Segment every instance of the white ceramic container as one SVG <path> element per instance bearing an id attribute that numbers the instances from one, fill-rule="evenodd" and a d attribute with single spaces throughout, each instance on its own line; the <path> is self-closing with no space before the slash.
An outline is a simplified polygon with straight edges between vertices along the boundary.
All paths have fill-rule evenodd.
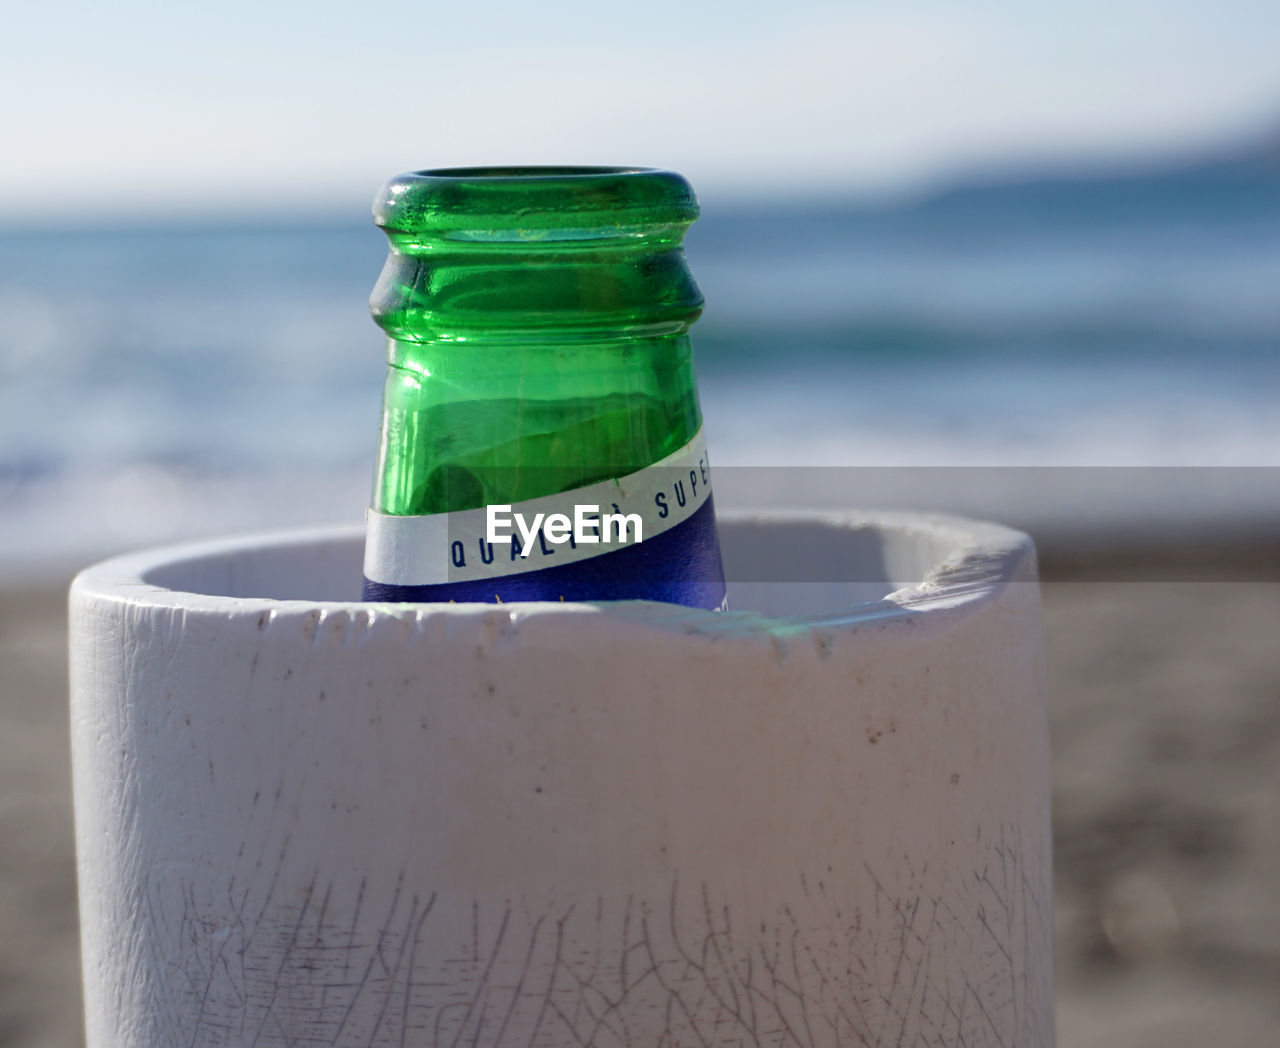
<path id="1" fill-rule="evenodd" d="M 358 603 L 362 541 L 358 528 L 259 536 L 151 551 L 107 561 L 79 575 L 71 596 L 72 726 L 84 973 L 89 1048 L 342 1045 L 660 1048 L 723 1046 L 943 1045 L 1036 1048 L 1053 1042 L 1048 749 L 1034 552 L 1027 537 L 996 526 L 943 517 L 846 514 L 722 521 L 731 614 L 637 602 L 612 605 L 373 605 Z"/>

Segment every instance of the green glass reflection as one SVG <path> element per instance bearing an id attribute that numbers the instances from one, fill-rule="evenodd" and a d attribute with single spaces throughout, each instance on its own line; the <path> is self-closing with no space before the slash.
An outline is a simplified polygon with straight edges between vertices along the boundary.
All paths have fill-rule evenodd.
<path id="1" fill-rule="evenodd" d="M 698 212 L 692 190 L 680 176 L 666 171 L 604 168 L 451 169 L 398 176 L 385 187 L 375 206 L 375 220 L 390 239 L 391 253 L 370 301 L 374 318 L 389 335 L 388 372 L 374 508 L 386 513 L 412 515 L 453 511 L 553 494 L 638 470 L 687 444 L 701 423 L 687 332 L 702 310 L 702 297 L 685 263 L 680 240 Z"/>

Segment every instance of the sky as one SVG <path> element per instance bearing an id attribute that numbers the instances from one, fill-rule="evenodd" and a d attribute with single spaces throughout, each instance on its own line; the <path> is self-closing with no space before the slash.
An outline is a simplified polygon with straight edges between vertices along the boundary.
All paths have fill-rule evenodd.
<path id="1" fill-rule="evenodd" d="M 184 0 L 63 0 L 6 9 L 0 49 L 0 219 L 41 221 L 61 214 L 190 212 L 247 206 L 308 209 L 338 201 L 367 200 L 391 173 L 426 167 L 496 163 L 612 163 L 675 167 L 702 189 L 744 194 L 875 193 L 909 190 L 977 166 L 1119 158 L 1193 150 L 1280 126 L 1280 5 L 1271 0 L 1085 0 L 1050 5 L 1032 0 L 709 2 L 658 0 L 635 3 L 481 0 L 444 4 L 390 0 L 233 0 L 195 5 Z"/>

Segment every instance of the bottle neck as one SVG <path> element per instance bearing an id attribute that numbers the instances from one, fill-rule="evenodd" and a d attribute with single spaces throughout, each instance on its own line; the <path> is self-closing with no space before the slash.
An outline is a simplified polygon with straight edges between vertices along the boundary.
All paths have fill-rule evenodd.
<path id="1" fill-rule="evenodd" d="M 661 459 L 691 441 L 701 424 L 688 335 L 591 341 L 563 341 L 544 336 L 541 341 L 519 345 L 508 342 L 391 342 L 376 508 L 389 513 L 418 514 L 467 509 L 486 503 L 510 503 L 629 474 Z"/>
<path id="2" fill-rule="evenodd" d="M 702 310 L 703 299 L 685 261 L 680 241 L 698 211 L 688 182 L 670 172 L 624 168 L 496 168 L 409 173 L 390 181 L 374 208 L 392 249 L 370 300 L 374 318 L 390 337 L 378 508 L 396 515 L 472 509 L 483 502 L 514 502 L 627 475 L 666 456 L 692 439 L 700 423 L 687 332 Z"/>
<path id="3" fill-rule="evenodd" d="M 619 251 L 520 249 L 405 254 L 392 251 L 369 301 L 375 321 L 394 339 L 405 342 L 478 341 L 494 344 L 545 339 L 600 341 L 684 334 L 701 313 L 703 300 L 679 246 Z"/>

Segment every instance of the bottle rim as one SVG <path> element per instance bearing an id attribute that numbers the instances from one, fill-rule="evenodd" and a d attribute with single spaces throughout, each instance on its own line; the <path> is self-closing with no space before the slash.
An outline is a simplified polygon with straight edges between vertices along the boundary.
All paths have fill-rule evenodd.
<path id="1" fill-rule="evenodd" d="M 544 165 L 498 165 L 427 169 L 404 173 L 389 179 L 374 202 L 374 222 L 391 236 L 403 235 L 459 241 L 504 241 L 517 232 L 521 239 L 538 235 L 550 240 L 594 239 L 599 236 L 637 236 L 660 230 L 682 230 L 698 217 L 698 204 L 691 186 L 682 176 L 668 169 L 626 166 Z"/>

